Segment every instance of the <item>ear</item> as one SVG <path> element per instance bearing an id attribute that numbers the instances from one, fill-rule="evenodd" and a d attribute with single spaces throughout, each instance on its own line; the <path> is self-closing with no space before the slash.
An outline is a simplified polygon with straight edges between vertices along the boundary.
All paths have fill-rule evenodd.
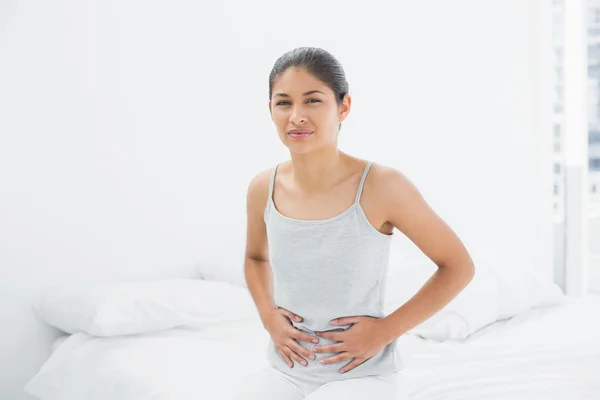
<path id="1" fill-rule="evenodd" d="M 344 97 L 342 102 L 339 107 L 339 121 L 340 123 L 346 119 L 350 111 L 351 107 L 351 102 L 352 100 L 350 95 L 346 94 Z"/>

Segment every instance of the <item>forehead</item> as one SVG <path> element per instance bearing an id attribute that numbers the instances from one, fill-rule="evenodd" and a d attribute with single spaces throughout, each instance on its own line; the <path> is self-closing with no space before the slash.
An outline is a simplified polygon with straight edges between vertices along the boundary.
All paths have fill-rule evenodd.
<path id="1" fill-rule="evenodd" d="M 275 80 L 273 88 L 273 93 L 283 93 L 291 95 L 300 94 L 310 90 L 319 90 L 325 93 L 332 91 L 324 83 L 304 69 L 295 67 L 289 68 Z"/>

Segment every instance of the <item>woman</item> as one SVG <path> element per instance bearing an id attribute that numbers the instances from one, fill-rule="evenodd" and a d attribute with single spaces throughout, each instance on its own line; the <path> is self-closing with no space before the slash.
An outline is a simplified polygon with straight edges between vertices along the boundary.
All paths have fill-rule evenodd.
<path id="1" fill-rule="evenodd" d="M 341 123 L 349 115 L 351 102 L 343 68 L 331 54 L 319 48 L 298 48 L 285 54 L 277 60 L 269 77 L 269 110 L 280 139 L 289 150 L 291 159 L 257 175 L 249 185 L 247 199 L 247 239 L 245 265 L 245 277 L 263 324 L 271 338 L 267 351 L 270 366 L 246 381 L 239 389 L 238 398 L 252 400 L 385 399 L 398 399 L 400 391 L 402 363 L 395 345 L 397 338 L 439 311 L 470 282 L 474 273 L 473 262 L 458 237 L 434 212 L 407 178 L 397 170 L 346 154 L 338 148 L 337 141 Z M 382 310 L 389 250 L 394 228 L 410 238 L 439 268 L 415 296 L 387 317 Z"/>

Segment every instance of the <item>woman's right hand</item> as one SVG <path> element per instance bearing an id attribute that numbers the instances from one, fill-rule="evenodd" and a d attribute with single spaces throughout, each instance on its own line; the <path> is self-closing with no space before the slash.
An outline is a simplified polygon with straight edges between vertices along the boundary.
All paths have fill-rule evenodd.
<path id="1" fill-rule="evenodd" d="M 263 319 L 264 325 L 271 337 L 277 350 L 286 363 L 292 368 L 294 364 L 292 359 L 306 366 L 307 362 L 302 356 L 315 360 L 315 355 L 300 345 L 296 340 L 300 340 L 316 344 L 319 342 L 318 337 L 310 335 L 299 330 L 291 324 L 292 319 L 298 322 L 303 321 L 301 317 L 283 308 L 279 307 L 272 311 L 268 316 Z"/>

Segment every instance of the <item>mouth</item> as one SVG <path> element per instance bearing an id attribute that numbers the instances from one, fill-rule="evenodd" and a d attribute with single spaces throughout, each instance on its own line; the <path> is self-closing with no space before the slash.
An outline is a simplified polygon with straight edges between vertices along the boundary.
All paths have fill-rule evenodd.
<path id="1" fill-rule="evenodd" d="M 307 130 L 292 130 L 288 132 L 288 136 L 295 139 L 303 139 L 309 137 L 314 132 Z"/>

